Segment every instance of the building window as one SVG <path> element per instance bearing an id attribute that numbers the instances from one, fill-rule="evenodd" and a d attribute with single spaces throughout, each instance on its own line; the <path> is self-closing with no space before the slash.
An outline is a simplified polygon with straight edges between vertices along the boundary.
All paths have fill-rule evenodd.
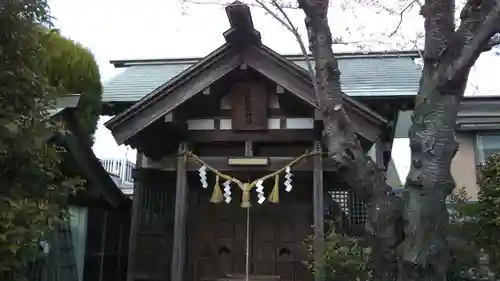
<path id="1" fill-rule="evenodd" d="M 110 211 L 94 206 L 88 208 L 87 227 L 86 246 L 83 277 L 83 281 L 125 281 L 126 277 L 128 257 L 128 248 L 129 218 L 128 213 L 117 211 Z"/>
<path id="2" fill-rule="evenodd" d="M 484 163 L 485 160 L 491 155 L 496 153 L 500 153 L 500 131 L 499 133 L 491 134 L 477 134 L 476 145 L 478 161 L 480 163 Z"/>

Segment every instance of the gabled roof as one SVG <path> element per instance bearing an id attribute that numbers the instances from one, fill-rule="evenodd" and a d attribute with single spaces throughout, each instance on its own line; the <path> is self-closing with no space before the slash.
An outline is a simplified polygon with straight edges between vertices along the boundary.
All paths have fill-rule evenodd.
<path id="1" fill-rule="evenodd" d="M 65 133 L 57 135 L 56 139 L 64 145 L 77 165 L 79 174 L 87 181 L 89 189 L 87 191 L 91 189 L 103 199 L 111 208 L 116 209 L 126 206 L 130 203 L 130 199 L 120 190 L 94 153 L 90 142 L 81 129 L 76 118 L 71 110 L 66 110 L 60 113 L 65 121 L 67 130 Z"/>
<path id="2" fill-rule="evenodd" d="M 65 122 L 67 130 L 63 133 L 57 133 L 53 136 L 60 144 L 65 146 L 72 159 L 77 163 L 80 175 L 88 181 L 90 187 L 95 190 L 97 194 L 103 198 L 113 209 L 128 204 L 130 200 L 123 193 L 117 186 L 94 153 L 92 149 L 92 145 L 81 129 L 78 121 L 74 115 L 74 109 L 78 103 L 80 94 L 66 94 L 58 97 L 55 102 L 53 108 L 49 110 L 49 115 L 53 118 L 62 118 Z"/>
<path id="3" fill-rule="evenodd" d="M 413 60 L 419 56 L 416 52 L 404 52 L 342 53 L 336 54 L 342 74 L 340 80 L 343 91 L 349 96 L 362 97 L 372 97 L 381 96 L 385 97 L 412 96 L 417 94 L 421 70 Z M 198 62 L 204 58 L 181 58 L 177 59 L 154 59 L 132 60 L 118 60 L 110 62 L 117 68 L 125 69 L 113 78 L 104 83 L 102 102 L 106 104 L 113 103 L 134 103 L 177 75 Z M 284 58 L 305 69 L 307 66 L 303 55 L 283 55 Z"/>
<path id="4" fill-rule="evenodd" d="M 112 83 L 121 81 L 123 91 L 129 91 L 129 102 L 141 98 L 129 108 L 106 123 L 118 144 L 125 142 L 130 138 L 210 85 L 244 63 L 280 85 L 312 106 L 317 107 L 313 88 L 308 74 L 300 63 L 299 56 L 289 56 L 288 59 L 271 50 L 260 42 L 260 34 L 254 29 L 248 6 L 239 3 L 230 5 L 225 8 L 232 27 L 224 33 L 226 43 L 206 57 L 195 62 L 189 59 L 181 59 L 167 62 L 154 60 L 114 61 L 115 65 L 127 67 L 130 71 L 126 72 L 108 84 L 107 90 Z M 411 96 L 416 94 L 420 73 L 418 66 L 413 61 L 417 53 L 408 52 L 396 54 L 379 53 L 359 55 L 344 55 L 347 65 L 354 65 L 357 70 L 348 79 L 353 87 L 345 87 L 352 93 L 374 92 L 386 95 L 390 93 Z M 372 128 L 367 139 L 374 141 L 377 135 L 372 134 L 385 124 L 386 120 L 345 94 L 347 110 L 359 117 Z M 182 71 L 169 80 L 154 75 L 162 73 L 159 68 L 181 64 Z M 119 77 L 135 73 L 142 79 L 149 79 L 154 82 L 144 87 L 136 87 L 131 84 L 134 79 L 123 80 Z M 385 79 L 390 69 L 401 76 L 393 81 Z M 379 66 L 364 71 L 364 65 Z M 380 83 L 378 88 L 370 86 L 373 81 Z M 169 76 L 177 72 L 165 68 Z M 150 93 L 144 95 L 144 91 L 151 89 Z"/>
<path id="5" fill-rule="evenodd" d="M 189 99 L 200 92 L 204 89 L 236 68 L 243 62 L 239 55 L 230 44 L 225 44 L 197 63 L 193 65 L 172 79 L 163 84 L 138 101 L 126 110 L 105 123 L 106 127 L 111 130 L 114 137 L 118 144 L 124 143 L 123 142 Z M 118 126 L 123 125 L 126 121 L 126 131 L 121 130 L 117 130 Z M 192 83 L 196 78 L 196 82 Z"/>
<path id="6" fill-rule="evenodd" d="M 260 41 L 260 34 L 253 29 L 253 25 L 248 7 L 238 2 L 225 8 L 232 27 L 224 33 L 226 43 L 203 59 L 198 61 L 171 79 L 163 83 L 126 110 L 109 121 L 105 125 L 111 130 L 116 141 L 120 144 L 124 142 L 134 135 L 198 93 L 245 62 L 253 69 L 279 84 L 289 91 L 314 107 L 317 107 L 314 96 L 314 90 L 308 74 L 303 68 L 266 47 Z M 361 134 L 369 140 L 374 141 L 378 135 L 373 133 L 379 130 L 387 122 L 383 118 L 348 96 L 344 96 L 347 110 L 356 116 L 365 125 L 357 127 L 371 128 L 368 136 Z M 406 58 L 407 62 L 413 65 L 409 68 L 417 71 L 417 67 L 410 59 L 411 55 L 407 53 Z M 375 57 L 366 55 L 366 59 L 375 59 Z M 363 81 L 363 77 L 359 77 L 359 82 Z M 135 61 L 140 64 L 145 62 Z M 357 130 L 359 134 L 363 130 Z M 379 69 L 378 73 L 383 73 Z"/>

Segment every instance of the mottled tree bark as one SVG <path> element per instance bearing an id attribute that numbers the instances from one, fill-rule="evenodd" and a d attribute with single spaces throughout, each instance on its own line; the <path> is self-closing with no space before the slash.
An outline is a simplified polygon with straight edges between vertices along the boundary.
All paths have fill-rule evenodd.
<path id="1" fill-rule="evenodd" d="M 315 63 L 315 73 L 318 95 L 318 104 L 322 115 L 324 127 L 323 135 L 325 144 L 332 159 L 337 164 L 339 174 L 353 187 L 356 193 L 366 203 L 368 213 L 367 228 L 373 251 L 373 257 L 372 266 L 375 280 L 382 280 L 386 281 L 395 280 L 397 269 L 397 262 L 394 252 L 395 247 L 402 239 L 401 221 L 403 205 L 399 198 L 393 195 L 391 188 L 385 181 L 385 176 L 376 165 L 364 152 L 359 144 L 355 133 L 350 125 L 350 121 L 343 107 L 342 100 L 342 93 L 339 80 L 340 72 L 332 50 L 332 39 L 327 17 L 328 1 L 299 0 L 300 7 L 306 14 L 306 24 L 310 47 Z"/>
<path id="2" fill-rule="evenodd" d="M 368 209 L 367 229 L 372 239 L 374 280 L 411 280 L 434 280 L 445 281 L 448 259 L 447 235 L 448 215 L 444 199 L 454 189 L 454 182 L 450 172 L 450 165 L 457 149 L 454 133 L 456 118 L 460 102 L 464 92 L 469 72 L 481 52 L 490 47 L 493 34 L 500 31 L 500 5 L 498 0 L 469 0 L 461 15 L 462 23 L 456 31 L 453 20 L 455 7 L 453 0 L 427 0 L 421 12 L 425 19 L 425 41 L 424 66 L 414 113 L 412 117 L 413 124 L 409 132 L 412 155 L 411 167 L 406 186 L 409 193 L 404 216 L 405 228 L 401 229 L 402 207 L 399 200 L 391 194 L 391 189 L 385 182 L 385 177 L 361 149 L 342 105 L 342 94 L 339 81 L 340 72 L 332 50 L 332 39 L 327 17 L 329 0 L 298 0 L 300 7 L 305 13 L 310 49 L 316 64 L 315 73 L 318 101 L 324 124 L 324 140 L 332 159 L 338 166 L 339 172 L 366 204 Z M 403 240 L 399 248 L 399 266 L 396 266 L 395 246 Z"/>
<path id="3" fill-rule="evenodd" d="M 401 269 L 400 280 L 445 280 L 449 254 L 446 243 L 447 237 L 448 214 L 445 203 L 446 198 L 454 188 L 454 182 L 450 172 L 451 161 L 457 149 L 457 145 L 454 135 L 454 130 L 461 94 L 464 90 L 465 81 L 458 82 L 455 88 L 437 86 L 438 81 L 434 77 L 439 68 L 441 56 L 452 36 L 454 31 L 454 2 L 447 0 L 427 0 L 420 13 L 425 17 L 425 25 L 426 33 L 425 40 L 424 65 L 414 112 L 412 116 L 413 123 L 409 133 L 411 153 L 411 168 L 406 181 L 406 186 L 408 193 L 405 216 L 405 241 L 400 245 L 401 261 Z"/>
<path id="4" fill-rule="evenodd" d="M 426 280 L 445 281 L 449 260 L 448 234 L 447 229 L 449 221 L 445 200 L 456 186 L 450 171 L 451 162 L 458 147 L 455 138 L 456 119 L 460 103 L 464 93 L 470 69 L 482 51 L 488 47 L 488 41 L 496 30 L 500 29 L 500 23 L 495 17 L 500 17 L 499 6 L 493 1 L 469 1 L 461 14 L 461 26 L 455 31 L 454 22 L 454 0 L 426 0 L 421 12 L 425 19 L 425 41 L 424 64 L 419 90 L 412 119 L 413 124 L 409 131 L 410 145 L 412 154 L 410 171 L 405 186 L 409 194 L 404 218 L 405 224 L 405 239 L 400 246 L 400 280 Z M 497 22 L 497 29 L 490 27 L 487 20 Z M 496 10 L 491 8 L 496 4 Z M 491 12 L 491 18 L 486 16 Z"/>

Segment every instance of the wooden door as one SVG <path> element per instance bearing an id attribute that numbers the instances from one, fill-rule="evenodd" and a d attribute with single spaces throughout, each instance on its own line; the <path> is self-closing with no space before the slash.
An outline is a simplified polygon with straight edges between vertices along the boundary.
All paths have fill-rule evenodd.
<path id="1" fill-rule="evenodd" d="M 196 209 L 197 218 L 192 229 L 192 239 L 188 243 L 192 243 L 191 250 L 191 266 L 192 272 L 189 272 L 191 276 L 192 280 L 198 281 L 207 280 L 215 280 L 234 272 L 241 273 L 245 273 L 245 245 L 246 239 L 245 210 L 239 207 L 239 204 L 235 202 L 230 204 L 223 203 L 215 205 L 208 202 L 208 198 L 206 198 L 207 203 L 200 202 Z"/>
<path id="2" fill-rule="evenodd" d="M 267 204 L 259 205 L 254 203 L 250 210 L 250 219 L 249 240 L 250 246 L 249 267 L 251 276 L 264 275 L 279 276 L 281 281 L 312 281 L 312 275 L 306 264 L 309 255 L 303 241 L 311 232 L 312 205 L 292 201 L 278 204 Z M 239 206 L 239 200 L 235 200 L 230 204 L 223 203 L 215 205 L 208 202 L 209 197 L 202 198 L 198 202 L 195 213 L 197 219 L 193 221 L 191 245 L 189 277 L 195 281 L 216 280 L 231 275 L 243 275 L 245 271 L 246 225 L 246 210 Z"/>
<path id="3" fill-rule="evenodd" d="M 272 275 L 279 276 L 281 281 L 308 281 L 313 279 L 310 271 L 307 267 L 307 262 L 309 255 L 304 240 L 310 233 L 310 215 L 312 211 L 311 206 L 307 204 L 288 204 L 270 204 L 259 206 L 255 206 L 252 210 L 252 251 L 251 256 L 252 268 L 251 273 L 257 275 Z"/>

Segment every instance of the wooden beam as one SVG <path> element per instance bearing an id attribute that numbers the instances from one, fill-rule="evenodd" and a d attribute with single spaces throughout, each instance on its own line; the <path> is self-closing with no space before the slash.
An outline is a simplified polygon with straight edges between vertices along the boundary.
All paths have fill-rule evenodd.
<path id="1" fill-rule="evenodd" d="M 166 123 L 170 123 L 173 122 L 174 119 L 173 112 L 174 111 L 167 113 L 164 118 L 164 120 Z"/>
<path id="2" fill-rule="evenodd" d="M 385 147 L 383 144 L 381 139 L 377 139 L 375 143 L 375 160 L 377 167 L 381 170 L 385 172 L 387 168 L 385 165 L 384 161 L 384 157 Z"/>
<path id="3" fill-rule="evenodd" d="M 313 205 L 314 227 L 314 231 L 313 250 L 315 265 L 317 272 L 315 275 L 315 281 L 323 281 L 325 278 L 324 272 L 325 254 L 324 227 L 324 211 L 323 188 L 323 159 L 320 155 L 313 156 Z M 316 141 L 314 147 L 314 151 L 321 151 L 322 147 L 320 141 Z"/>
<path id="4" fill-rule="evenodd" d="M 250 172 L 255 171 L 274 171 L 287 165 L 296 158 L 294 157 L 269 157 L 269 166 L 233 166 L 229 165 L 229 157 L 224 157 L 218 156 L 216 157 L 200 157 L 206 164 L 222 172 L 239 171 L 246 171 Z M 176 167 L 177 159 L 172 157 L 166 157 L 159 161 L 148 161 L 142 168 L 147 169 L 162 171 L 176 171 Z M 292 170 L 297 171 L 313 171 L 314 167 L 314 157 L 309 157 L 300 161 L 292 167 Z M 190 172 L 193 171 L 198 171 L 201 165 L 197 161 L 192 158 L 187 158 L 186 171 Z M 322 163 L 323 171 L 336 171 L 336 168 L 332 161 L 327 157 L 323 156 Z"/>
<path id="5" fill-rule="evenodd" d="M 108 222 L 108 217 L 109 211 L 105 210 L 104 211 L 104 217 L 102 223 L 102 225 L 101 244 L 100 244 L 103 250 L 103 252 L 106 247 L 107 232 L 108 230 L 107 226 Z M 104 270 L 104 265 L 105 259 L 104 261 L 104 256 L 101 256 L 100 260 L 99 279 L 97 280 L 103 280 Z M 59 272 L 61 266 L 57 266 Z M 62 279 L 58 276 L 57 280 L 61 280 Z M 116 240 L 116 237 L 111 238 Z"/>
<path id="6" fill-rule="evenodd" d="M 261 132 L 237 132 L 228 130 L 226 131 L 190 131 L 186 133 L 186 140 L 195 143 L 227 142 L 229 140 L 233 142 L 243 142 L 248 140 L 254 142 L 288 142 L 295 141 L 306 142 L 308 141 L 313 142 L 316 138 L 313 130 L 307 129 L 301 130 L 303 129 L 291 130 L 282 129 L 280 130 L 269 130 Z"/>
<path id="7" fill-rule="evenodd" d="M 184 281 L 183 274 L 184 276 L 184 265 L 186 253 L 186 232 L 187 212 L 188 202 L 187 198 L 188 194 L 187 193 L 188 189 L 186 183 L 187 183 L 186 174 L 186 155 L 177 157 L 177 161 L 176 191 L 175 202 L 174 219 L 173 242 L 173 248 L 171 266 L 171 281 Z M 187 148 L 184 142 L 179 145 L 179 155 L 186 151 Z"/>
<path id="8" fill-rule="evenodd" d="M 384 128 L 384 124 L 376 124 L 366 117 L 363 112 L 353 107 L 345 106 L 345 110 L 347 114 L 352 121 L 353 130 L 359 135 L 363 137 L 373 143 L 383 132 Z"/>
<path id="9" fill-rule="evenodd" d="M 248 140 L 246 141 L 245 142 L 245 156 L 248 157 L 254 156 L 253 155 L 253 150 L 254 146 L 252 141 Z"/>
<path id="10" fill-rule="evenodd" d="M 285 92 L 284 88 L 280 85 L 278 84 L 276 84 L 276 94 L 284 94 Z"/>
<path id="11" fill-rule="evenodd" d="M 142 188 L 140 181 L 134 178 L 134 187 L 133 196 L 133 200 L 131 212 L 131 218 L 129 238 L 128 260 L 127 273 L 127 281 L 135 281 L 135 254 L 137 242 L 138 235 L 137 235 L 140 222 L 139 221 L 139 214 L 140 202 L 142 201 L 141 194 L 143 194 L 141 190 Z M 136 169 L 142 167 L 143 154 L 139 151 L 137 151 L 136 156 Z"/>
<path id="12" fill-rule="evenodd" d="M 215 118 L 232 118 L 232 109 L 221 109 L 214 113 L 214 111 L 208 108 L 194 108 L 192 113 L 185 119 L 192 119 Z M 282 108 L 268 108 L 268 117 L 270 118 L 274 117 L 295 118 L 301 117 L 306 118 L 313 118 L 312 114 L 308 112 L 298 111 L 292 112 L 294 111 L 286 111 Z M 200 101 L 199 105 L 206 106 L 206 100 Z"/>

